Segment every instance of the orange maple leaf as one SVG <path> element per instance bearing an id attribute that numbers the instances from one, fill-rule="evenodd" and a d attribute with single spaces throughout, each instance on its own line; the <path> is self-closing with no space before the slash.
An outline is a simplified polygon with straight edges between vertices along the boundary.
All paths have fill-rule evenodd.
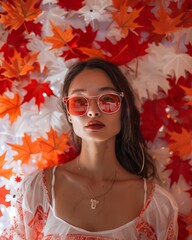
<path id="1" fill-rule="evenodd" d="M 186 95 L 192 97 L 192 89 L 190 88 L 185 87 L 181 86 L 181 88 L 185 91 Z M 191 105 L 192 107 L 192 101 L 190 101 L 189 100 L 188 105 Z"/>
<path id="2" fill-rule="evenodd" d="M 25 133 L 23 138 L 22 139 L 22 144 L 7 144 L 12 147 L 12 150 L 17 152 L 17 155 L 13 156 L 14 160 L 21 160 L 22 162 L 22 164 L 28 164 L 31 158 L 31 155 L 39 153 L 40 150 L 39 149 L 38 143 L 36 141 L 32 142 L 31 140 L 31 136 L 30 136 Z"/>
<path id="3" fill-rule="evenodd" d="M 40 53 L 36 53 L 31 55 L 29 54 L 23 58 L 21 57 L 21 53 L 20 53 L 15 50 L 12 58 L 10 58 L 10 62 L 4 60 L 2 64 L 2 69 L 6 70 L 1 74 L 3 75 L 10 78 L 19 78 L 20 76 L 24 76 L 34 69 L 33 63 L 34 63 L 37 58 L 37 55 Z"/>
<path id="4" fill-rule="evenodd" d="M 11 169 L 7 169 L 3 168 L 4 164 L 6 163 L 5 159 L 6 155 L 6 152 L 0 156 L 0 176 L 4 177 L 8 179 L 12 176 L 12 167 Z"/>
<path id="5" fill-rule="evenodd" d="M 166 9 L 163 6 L 161 2 L 162 1 L 158 1 L 159 3 L 158 16 L 157 20 L 153 19 L 151 22 L 154 28 L 154 32 L 161 35 L 166 35 L 166 37 L 169 33 L 173 33 L 177 31 L 178 31 L 179 27 L 180 29 L 179 24 L 181 24 L 181 18 L 183 15 L 183 13 L 178 16 L 174 18 L 171 18 L 168 13 Z"/>
<path id="6" fill-rule="evenodd" d="M 0 96 L 0 118 L 3 118 L 7 113 L 9 116 L 9 118 L 12 124 L 17 120 L 17 117 L 21 115 L 20 108 L 21 103 L 21 99 L 20 96 L 16 93 L 13 98 L 9 98 L 8 96 L 4 95 Z"/>
<path id="7" fill-rule="evenodd" d="M 113 18 L 116 22 L 118 25 L 118 27 L 116 27 L 121 29 L 121 33 L 126 36 L 127 35 L 129 30 L 132 30 L 141 26 L 136 22 L 135 21 L 139 16 L 140 13 L 143 8 L 138 9 L 133 9 L 133 11 L 129 13 L 128 10 L 128 6 L 124 5 L 122 7 L 121 5 L 119 12 L 115 13 L 112 13 Z"/>
<path id="8" fill-rule="evenodd" d="M 38 168 L 43 168 L 49 166 L 58 165 L 59 157 L 58 159 L 59 154 L 63 154 L 65 150 L 69 148 L 68 141 L 69 141 L 68 134 L 62 134 L 62 135 L 58 137 L 57 132 L 51 128 L 49 132 L 47 134 L 48 138 L 46 139 L 42 138 L 42 137 L 37 140 L 39 143 L 40 148 L 42 153 L 42 158 L 44 158 L 37 163 Z"/>
<path id="9" fill-rule="evenodd" d="M 53 44 L 52 47 L 52 49 L 56 48 L 60 48 L 66 45 L 74 38 L 74 34 L 72 33 L 72 29 L 69 27 L 67 27 L 67 29 L 63 31 L 60 26 L 57 26 L 52 23 L 53 22 L 50 22 L 52 27 L 53 36 L 48 37 L 48 36 L 43 39 L 45 41 Z"/>
<path id="10" fill-rule="evenodd" d="M 169 138 L 171 141 L 172 142 L 168 143 L 169 149 L 174 152 L 176 152 L 178 153 L 180 157 L 182 157 L 189 154 L 192 154 L 192 132 L 189 132 L 183 128 L 181 133 L 172 132 L 168 132 Z"/>
<path id="11" fill-rule="evenodd" d="M 6 186 L 4 186 L 0 188 L 0 204 L 2 204 L 6 206 L 7 207 L 8 207 L 12 204 L 9 202 L 5 201 L 6 197 L 6 195 L 10 193 L 11 192 L 4 187 Z M 0 217 L 2 215 L 1 211 L 0 213 Z"/>
<path id="12" fill-rule="evenodd" d="M 94 57 L 104 58 L 104 56 L 101 51 L 100 49 L 93 48 L 79 47 L 78 49 L 84 54 L 91 58 Z"/>
<path id="13" fill-rule="evenodd" d="M 5 28 L 11 27 L 9 28 L 12 30 L 17 30 L 24 22 L 28 22 L 34 20 L 41 12 L 42 11 L 38 8 L 33 7 L 40 1 L 38 0 L 25 0 L 27 1 L 21 0 L 15 0 L 11 2 L 9 1 L 1 1 L 1 5 L 6 14 L 1 14 L 0 22 L 2 22 L 3 23 Z"/>

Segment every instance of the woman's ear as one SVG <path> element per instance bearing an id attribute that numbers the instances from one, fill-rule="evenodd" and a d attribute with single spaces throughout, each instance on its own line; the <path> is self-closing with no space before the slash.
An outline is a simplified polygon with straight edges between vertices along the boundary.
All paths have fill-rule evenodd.
<path id="1" fill-rule="evenodd" d="M 72 120 L 70 114 L 69 116 L 69 113 L 67 117 L 69 122 L 72 123 Z"/>

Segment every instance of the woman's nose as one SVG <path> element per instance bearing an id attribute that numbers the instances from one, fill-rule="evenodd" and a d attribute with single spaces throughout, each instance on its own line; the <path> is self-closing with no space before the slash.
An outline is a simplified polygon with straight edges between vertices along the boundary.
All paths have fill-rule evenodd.
<path id="1" fill-rule="evenodd" d="M 94 99 L 93 99 L 89 101 L 88 112 L 87 111 L 87 116 L 92 117 L 97 117 L 101 115 L 101 112 L 97 104 L 97 101 Z"/>

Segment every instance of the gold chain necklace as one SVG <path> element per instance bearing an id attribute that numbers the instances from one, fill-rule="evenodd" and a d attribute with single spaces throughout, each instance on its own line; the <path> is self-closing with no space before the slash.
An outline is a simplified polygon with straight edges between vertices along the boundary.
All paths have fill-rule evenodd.
<path id="1" fill-rule="evenodd" d="M 112 182 L 109 188 L 103 193 L 97 196 L 94 195 L 92 190 L 89 184 L 88 186 L 88 190 L 91 196 L 90 203 L 91 201 L 91 209 L 94 210 L 98 207 L 96 206 L 101 202 L 97 199 L 104 196 L 112 189 L 112 188 L 116 180 L 117 174 L 117 166 L 115 169 L 115 173 L 113 179 L 112 177 Z M 78 171 L 79 170 L 81 170 L 79 162 L 79 158 L 77 158 Z"/>

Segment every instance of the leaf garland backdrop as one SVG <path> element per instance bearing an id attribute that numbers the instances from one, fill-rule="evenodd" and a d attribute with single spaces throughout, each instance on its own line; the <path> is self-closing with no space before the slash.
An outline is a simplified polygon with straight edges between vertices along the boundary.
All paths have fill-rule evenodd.
<path id="1" fill-rule="evenodd" d="M 68 128 L 60 104 L 60 92 L 67 69 L 75 62 L 93 57 L 100 57 L 118 64 L 123 71 L 128 77 L 138 97 L 138 103 L 141 114 L 141 128 L 145 139 L 156 162 L 159 174 L 165 187 L 174 195 L 179 206 L 179 239 L 192 239 L 192 4 L 191 0 L 133 0 L 52 0 L 14 0 L 0 1 L 0 114 L 0 231 L 8 224 L 10 215 L 14 214 L 14 210 L 11 205 L 15 200 L 18 189 L 24 176 L 34 170 L 63 163 L 73 158 L 75 154 L 68 142 Z"/>

